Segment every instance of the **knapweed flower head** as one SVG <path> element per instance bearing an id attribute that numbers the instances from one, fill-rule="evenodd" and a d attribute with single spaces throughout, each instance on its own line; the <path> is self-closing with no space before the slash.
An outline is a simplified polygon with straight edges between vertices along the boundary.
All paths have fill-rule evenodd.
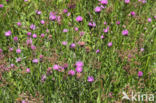
<path id="1" fill-rule="evenodd" d="M 13 51 L 13 50 L 12 46 L 10 49 L 9 47 L 9 51 Z"/>
<path id="2" fill-rule="evenodd" d="M 37 64 L 39 62 L 38 59 L 33 59 L 32 62 Z"/>
<path id="3" fill-rule="evenodd" d="M 73 70 L 69 70 L 68 73 L 68 75 L 74 76 L 75 75 L 75 71 Z"/>
<path id="4" fill-rule="evenodd" d="M 101 7 L 97 6 L 94 10 L 96 13 L 100 13 L 101 11 Z"/>
<path id="5" fill-rule="evenodd" d="M 127 36 L 128 34 L 128 30 L 126 29 L 122 31 L 122 35 Z"/>
<path id="6" fill-rule="evenodd" d="M 84 65 L 85 64 L 81 61 L 77 61 L 75 65 L 78 67 L 83 67 Z"/>
<path id="7" fill-rule="evenodd" d="M 6 32 L 5 33 L 6 38 L 7 37 L 11 35 L 12 33 L 10 30 Z"/>
<path id="8" fill-rule="evenodd" d="M 144 48 L 141 48 L 140 51 L 143 52 L 144 50 Z"/>
<path id="9" fill-rule="evenodd" d="M 31 45 L 31 49 L 34 50 L 36 50 L 36 46 L 35 45 Z"/>
<path id="10" fill-rule="evenodd" d="M 27 36 L 31 36 L 31 32 L 27 32 Z"/>
<path id="11" fill-rule="evenodd" d="M 66 32 L 64 33 L 68 32 L 68 29 L 63 29 L 63 32 Z"/>
<path id="12" fill-rule="evenodd" d="M 33 38 L 37 38 L 37 34 L 33 34 L 32 36 Z"/>
<path id="13" fill-rule="evenodd" d="M 116 21 L 116 24 L 119 25 L 120 23 L 120 21 Z"/>
<path id="14" fill-rule="evenodd" d="M 96 53 L 99 53 L 101 51 L 98 49 L 97 48 Z"/>
<path id="15" fill-rule="evenodd" d="M 77 22 L 79 22 L 83 21 L 83 18 L 81 16 L 77 16 L 76 19 Z"/>
<path id="16" fill-rule="evenodd" d="M 42 12 L 38 10 L 36 10 L 36 14 L 39 15 L 41 15 Z"/>
<path id="17" fill-rule="evenodd" d="M 26 45 L 31 45 L 32 43 L 32 39 L 31 38 L 27 38 L 26 43 L 28 44 Z"/>
<path id="18" fill-rule="evenodd" d="M 101 0 L 101 4 L 106 5 L 108 4 L 108 0 Z"/>
<path id="19" fill-rule="evenodd" d="M 63 13 L 67 13 L 68 11 L 68 9 L 64 9 L 63 12 Z"/>
<path id="20" fill-rule="evenodd" d="M 111 47 L 112 46 L 112 42 L 109 42 L 108 45 L 108 47 Z"/>
<path id="21" fill-rule="evenodd" d="M 19 58 L 16 58 L 16 62 L 20 62 L 21 60 L 20 56 Z"/>
<path id="22" fill-rule="evenodd" d="M 104 39 L 104 35 L 101 35 L 101 39 Z"/>
<path id="23" fill-rule="evenodd" d="M 45 24 L 45 21 L 43 20 L 40 21 L 41 24 Z"/>
<path id="24" fill-rule="evenodd" d="M 3 8 L 5 6 L 2 4 L 0 4 L 0 8 Z"/>
<path id="25" fill-rule="evenodd" d="M 150 18 L 148 18 L 148 22 L 152 22 L 152 19 Z"/>
<path id="26" fill-rule="evenodd" d="M 21 26 L 22 25 L 21 22 L 17 22 L 17 26 Z"/>
<path id="27" fill-rule="evenodd" d="M 138 74 L 139 77 L 142 77 L 143 76 L 143 72 L 141 71 L 139 71 Z"/>
<path id="28" fill-rule="evenodd" d="M 36 28 L 37 27 L 33 24 L 31 24 L 30 27 L 31 30 L 35 30 Z"/>
<path id="29" fill-rule="evenodd" d="M 108 27 L 102 31 L 104 31 L 104 33 L 108 33 L 109 29 L 109 27 Z"/>
<path id="30" fill-rule="evenodd" d="M 42 39 L 45 35 L 43 32 L 41 35 Z"/>
<path id="31" fill-rule="evenodd" d="M 96 27 L 96 23 L 94 22 L 89 22 L 88 24 L 89 28 L 90 26 L 91 28 Z"/>
<path id="32" fill-rule="evenodd" d="M 16 36 L 12 39 L 16 42 L 18 41 L 18 37 Z"/>
<path id="33" fill-rule="evenodd" d="M 41 81 L 44 82 L 46 79 L 47 78 L 46 75 L 42 75 Z"/>
<path id="34" fill-rule="evenodd" d="M 86 33 L 82 31 L 81 31 L 80 34 L 80 36 L 82 36 Z"/>
<path id="35" fill-rule="evenodd" d="M 77 27 L 75 27 L 74 30 L 77 31 L 80 29 Z"/>
<path id="36" fill-rule="evenodd" d="M 81 66 L 77 66 L 76 68 L 76 72 L 81 73 L 83 71 L 83 67 Z"/>
<path id="37" fill-rule="evenodd" d="M 21 49 L 17 48 L 19 49 L 16 49 L 16 53 L 19 54 L 21 53 Z"/>
<path id="38" fill-rule="evenodd" d="M 26 71 L 28 73 L 30 73 L 30 68 L 27 68 Z"/>
<path id="39" fill-rule="evenodd" d="M 54 71 L 55 70 L 59 70 L 60 68 L 60 66 L 56 64 L 53 66 Z"/>
<path id="40" fill-rule="evenodd" d="M 74 44 L 73 42 L 70 46 L 70 48 L 75 48 L 76 46 L 75 42 Z"/>
<path id="41" fill-rule="evenodd" d="M 67 45 L 67 41 L 63 41 L 62 44 L 63 45 L 65 45 L 63 46 Z"/>
<path id="42" fill-rule="evenodd" d="M 55 21 L 57 18 L 56 13 L 54 12 L 50 12 L 50 14 L 49 18 L 51 21 Z"/>
<path id="43" fill-rule="evenodd" d="M 130 3 L 130 0 L 125 0 L 126 5 L 127 4 Z"/>
<path id="44" fill-rule="evenodd" d="M 135 16 L 137 14 L 133 11 L 129 14 L 131 14 L 131 16 Z"/>
<path id="45" fill-rule="evenodd" d="M 3 51 L 0 47 L 0 53 L 4 52 Z"/>
<path id="46" fill-rule="evenodd" d="M 93 82 L 94 81 L 94 77 L 92 76 L 88 76 L 87 82 L 88 81 L 89 82 Z"/>

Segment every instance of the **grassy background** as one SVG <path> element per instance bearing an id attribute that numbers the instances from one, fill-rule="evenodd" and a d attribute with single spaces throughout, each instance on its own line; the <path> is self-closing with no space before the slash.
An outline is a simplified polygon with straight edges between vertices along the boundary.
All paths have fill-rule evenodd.
<path id="1" fill-rule="evenodd" d="M 94 8 L 99 4 L 98 0 L 77 0 L 73 1 L 67 0 L 29 0 L 28 2 L 24 2 L 24 0 L 9 0 L 9 2 L 2 0 L 0 4 L 4 4 L 4 8 L 0 8 L 0 47 L 4 51 L 1 55 L 0 65 L 3 65 L 4 68 L 8 68 L 12 63 L 16 66 L 6 71 L 1 66 L 0 95 L 0 103 L 7 103 L 18 102 L 25 100 L 34 103 L 38 102 L 51 103 L 119 103 L 123 102 L 127 103 L 129 101 L 122 101 L 122 91 L 129 93 L 133 92 L 154 93 L 156 90 L 156 79 L 155 75 L 156 61 L 156 29 L 154 16 L 156 16 L 156 0 L 149 0 L 144 5 L 136 0 L 131 0 L 130 4 L 125 4 L 123 0 L 109 0 L 108 6 L 98 14 L 94 12 Z M 75 70 L 73 66 L 79 60 L 84 62 L 83 72 L 78 80 L 76 75 L 74 76 L 68 76 L 68 70 L 72 69 Z M 33 52 L 26 44 L 27 37 L 26 32 L 36 33 L 38 36 L 33 42 L 37 49 Z M 47 75 L 47 69 L 55 64 L 63 65 L 64 63 L 68 63 L 68 67 L 64 72 L 52 71 L 51 75 Z M 57 21 L 49 21 L 49 14 L 51 11 L 56 12 L 58 16 L 61 16 L 61 24 L 58 24 Z M 71 13 L 70 17 L 63 13 L 63 9 L 67 9 L 70 4 L 76 4 L 76 8 L 67 10 Z M 39 58 L 40 54 L 44 55 L 43 61 L 36 64 L 32 63 L 33 58 Z M 91 17 L 96 24 L 96 28 L 91 29 L 88 27 L 88 23 L 91 19 Z M 91 75 L 96 79 L 93 83 L 89 83 L 86 78 Z M 76 22 L 75 18 L 79 15 L 83 17 L 83 21 L 80 23 Z M 4 33 L 9 30 L 13 31 L 11 37 L 5 37 Z M 129 32 L 128 36 L 123 36 L 121 31 L 126 28 Z M 35 24 L 37 28 L 32 32 L 29 27 L 31 24 Z M 78 44 L 79 40 L 85 42 L 85 46 L 81 48 Z M 75 43 L 76 47 L 74 51 L 69 48 L 71 43 Z M 17 54 L 15 50 L 19 47 L 23 50 L 21 54 Z M 135 11 L 136 17 L 128 16 L 131 11 Z M 110 29 L 108 33 L 104 33 L 103 29 L 109 26 Z M 36 15 L 35 9 L 42 11 L 42 15 Z M 16 44 L 13 39 L 14 36 L 18 36 L 19 40 Z M 22 61 L 19 63 L 15 62 L 17 57 L 21 57 Z M 138 71 L 143 71 L 143 76 L 139 78 L 138 75 Z M 42 75 L 48 76 L 44 82 L 41 81 Z M 63 40 L 68 42 L 67 46 L 63 46 L 61 43 Z M 82 31 L 85 32 L 85 36 L 80 37 L 79 33 Z M 112 47 L 107 47 L 108 41 L 113 43 Z M 39 24 L 42 19 L 47 22 L 43 25 Z M 21 28 L 15 24 L 20 21 L 22 24 Z M 45 32 L 45 37 L 41 39 L 40 34 Z M 14 48 L 14 52 L 8 52 L 10 47 Z M 26 73 L 26 68 L 30 68 L 31 73 Z M 152 18 L 152 23 L 147 22 L 148 18 Z M 67 33 L 62 32 L 64 28 L 68 29 Z M 74 31 L 74 27 L 78 27 L 79 31 Z M 99 38 L 102 34 L 106 37 L 103 39 Z M 120 21 L 120 25 L 116 25 L 116 21 Z M 98 48 L 101 53 L 95 53 Z M 105 20 L 108 25 L 103 25 Z M 139 51 L 144 47 L 144 52 Z M 47 34 L 46 29 L 50 29 Z M 109 96 L 111 92 L 113 96 Z"/>

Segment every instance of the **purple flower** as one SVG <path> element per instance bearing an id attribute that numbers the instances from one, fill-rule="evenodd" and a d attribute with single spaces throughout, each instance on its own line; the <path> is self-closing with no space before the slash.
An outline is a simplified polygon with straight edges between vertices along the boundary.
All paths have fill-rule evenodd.
<path id="1" fill-rule="evenodd" d="M 82 61 L 77 61 L 75 65 L 78 67 L 83 67 L 84 65 Z"/>
<path id="2" fill-rule="evenodd" d="M 76 68 L 76 72 L 81 73 L 83 69 L 81 66 L 77 66 Z"/>
<path id="3" fill-rule="evenodd" d="M 53 66 L 54 71 L 55 70 L 59 70 L 60 66 L 56 64 Z"/>
<path id="4" fill-rule="evenodd" d="M 148 18 L 148 22 L 152 22 L 152 19 L 150 18 Z"/>
<path id="5" fill-rule="evenodd" d="M 55 21 L 57 19 L 56 14 L 57 13 L 51 12 L 50 13 L 49 19 L 52 21 Z"/>
<path id="6" fill-rule="evenodd" d="M 104 28 L 104 32 L 107 33 L 108 33 L 109 29 L 109 28 L 108 26 L 105 30 Z"/>
<path id="7" fill-rule="evenodd" d="M 130 14 L 133 16 L 137 15 L 136 14 L 133 10 Z"/>
<path id="8" fill-rule="evenodd" d="M 128 30 L 126 29 L 122 31 L 122 35 L 127 36 L 128 34 Z"/>
<path id="9" fill-rule="evenodd" d="M 34 63 L 38 63 L 38 59 L 33 59 L 32 62 Z"/>
<path id="10" fill-rule="evenodd" d="M 28 32 L 27 35 L 30 36 L 31 36 L 31 32 Z"/>
<path id="11" fill-rule="evenodd" d="M 112 46 L 112 42 L 109 42 L 108 45 L 108 47 L 111 47 Z"/>
<path id="12" fill-rule="evenodd" d="M 16 66 L 13 64 L 10 65 L 12 68 Z"/>
<path id="13" fill-rule="evenodd" d="M 88 25 L 90 27 L 96 27 L 96 23 L 94 22 L 89 22 Z"/>
<path id="14" fill-rule="evenodd" d="M 44 82 L 46 79 L 46 75 L 42 75 L 41 81 Z"/>
<path id="15" fill-rule="evenodd" d="M 19 53 L 17 54 L 21 53 L 21 49 L 17 48 L 19 49 L 16 49 L 16 53 Z"/>
<path id="16" fill-rule="evenodd" d="M 30 72 L 30 68 L 27 68 L 26 71 L 28 74 Z"/>
<path id="17" fill-rule="evenodd" d="M 97 48 L 96 53 L 99 53 L 101 51 L 98 49 Z"/>
<path id="18" fill-rule="evenodd" d="M 116 21 L 116 24 L 119 25 L 120 23 L 120 21 Z"/>
<path id="19" fill-rule="evenodd" d="M 33 36 L 33 38 L 37 38 L 37 34 L 33 34 L 32 38 Z"/>
<path id="20" fill-rule="evenodd" d="M 28 103 L 24 100 L 22 100 L 22 103 Z M 27 1 L 29 0 L 25 0 L 25 2 Z"/>
<path id="21" fill-rule="evenodd" d="M 5 36 L 7 36 L 7 37 L 11 35 L 12 33 L 10 30 L 6 32 L 5 31 Z"/>
<path id="22" fill-rule="evenodd" d="M 80 22 L 84 19 L 80 16 L 77 16 L 76 19 L 77 22 Z"/>
<path id="23" fill-rule="evenodd" d="M 80 29 L 77 27 L 75 27 L 74 30 L 77 31 Z"/>
<path id="24" fill-rule="evenodd" d="M 42 38 L 46 35 L 42 33 L 41 36 Z"/>
<path id="25" fill-rule="evenodd" d="M 156 19 L 156 16 L 154 16 L 154 19 Z"/>
<path id="26" fill-rule="evenodd" d="M 96 13 L 100 13 L 101 11 L 101 7 L 97 6 L 94 10 Z"/>
<path id="27" fill-rule="evenodd" d="M 36 9 L 36 14 L 39 15 L 41 15 L 42 12 L 37 10 Z"/>
<path id="28" fill-rule="evenodd" d="M 125 0 L 126 5 L 127 4 L 130 3 L 130 0 Z"/>
<path id="29" fill-rule="evenodd" d="M 31 44 L 31 49 L 34 50 L 36 50 L 36 46 L 32 45 Z"/>
<path id="30" fill-rule="evenodd" d="M 21 22 L 17 22 L 17 26 L 21 26 L 22 25 Z"/>
<path id="31" fill-rule="evenodd" d="M 101 0 L 101 4 L 106 5 L 108 4 L 108 1 L 106 0 Z"/>
<path id="32" fill-rule="evenodd" d="M 4 52 L 3 51 L 0 47 L 0 53 Z"/>
<path id="33" fill-rule="evenodd" d="M 32 43 L 32 39 L 30 38 L 28 38 L 26 42 L 28 44 L 26 45 L 31 45 Z"/>
<path id="34" fill-rule="evenodd" d="M 92 76 L 88 76 L 87 82 L 88 81 L 89 82 L 93 82 L 94 81 L 94 77 Z"/>
<path id="35" fill-rule="evenodd" d="M 63 12 L 66 13 L 69 11 L 66 9 L 64 9 Z"/>
<path id="36" fill-rule="evenodd" d="M 101 35 L 101 39 L 104 39 L 104 35 Z"/>
<path id="37" fill-rule="evenodd" d="M 70 46 L 70 48 L 75 48 L 76 47 L 75 43 L 72 43 Z"/>
<path id="38" fill-rule="evenodd" d="M 82 31 L 81 31 L 80 34 L 80 36 L 82 36 L 86 33 Z"/>
<path id="39" fill-rule="evenodd" d="M 16 37 L 13 38 L 16 43 L 18 41 L 18 37 L 14 36 Z"/>
<path id="40" fill-rule="evenodd" d="M 2 4 L 0 4 L 0 8 L 3 8 L 5 6 Z"/>
<path id="41" fill-rule="evenodd" d="M 69 70 L 68 73 L 68 75 L 74 76 L 75 75 L 75 71 L 73 70 Z"/>
<path id="42" fill-rule="evenodd" d="M 43 20 L 40 21 L 41 24 L 45 24 L 45 21 Z"/>
<path id="43" fill-rule="evenodd" d="M 21 60 L 21 58 L 16 58 L 16 62 L 20 62 Z"/>
<path id="44" fill-rule="evenodd" d="M 37 27 L 33 24 L 31 24 L 30 27 L 31 30 L 35 30 L 36 28 Z"/>
<path id="45" fill-rule="evenodd" d="M 104 24 L 105 25 L 108 23 L 105 21 Z"/>
<path id="46" fill-rule="evenodd" d="M 68 29 L 63 29 L 63 32 L 66 32 L 64 33 L 68 32 Z"/>
<path id="47" fill-rule="evenodd" d="M 67 14 L 68 18 L 71 14 L 69 11 Z"/>
<path id="48" fill-rule="evenodd" d="M 13 51 L 13 48 L 9 48 L 9 51 Z"/>
<path id="49" fill-rule="evenodd" d="M 144 50 L 144 48 L 141 48 L 140 51 L 143 52 Z"/>
<path id="50" fill-rule="evenodd" d="M 63 41 L 62 44 L 63 45 L 65 45 L 63 46 L 67 45 L 67 41 Z"/>
<path id="51" fill-rule="evenodd" d="M 139 71 L 138 74 L 139 77 L 143 76 L 143 72 L 141 71 Z"/>

